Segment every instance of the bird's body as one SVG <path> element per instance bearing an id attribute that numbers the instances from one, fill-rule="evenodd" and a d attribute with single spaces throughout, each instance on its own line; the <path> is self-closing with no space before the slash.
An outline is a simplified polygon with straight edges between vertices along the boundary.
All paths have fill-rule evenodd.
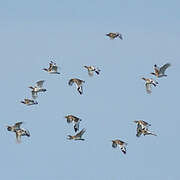
<path id="1" fill-rule="evenodd" d="M 95 67 L 96 66 L 83 66 L 88 70 L 88 74 L 90 77 L 93 76 L 94 72 L 99 75 L 100 73 L 100 69 Z"/>
<path id="2" fill-rule="evenodd" d="M 122 152 L 125 154 L 126 154 L 126 149 L 127 143 L 118 139 L 114 140 L 112 140 L 112 147 L 115 148 L 118 146 L 120 147 Z"/>
<path id="3" fill-rule="evenodd" d="M 150 73 L 153 75 L 154 75 L 159 78 L 162 77 L 166 77 L 167 75 L 165 73 L 166 69 L 172 65 L 170 63 L 166 63 L 166 64 L 159 68 L 155 63 L 154 68 L 154 72 Z"/>
<path id="4" fill-rule="evenodd" d="M 30 134 L 28 130 L 24 129 L 19 129 L 15 130 L 16 135 L 16 139 L 17 143 L 21 143 L 21 136 L 25 136 L 30 137 Z"/>
<path id="5" fill-rule="evenodd" d="M 44 68 L 42 69 L 51 74 L 60 74 L 60 72 L 58 72 L 58 66 L 56 64 L 56 62 L 55 64 L 52 60 L 49 64 L 49 68 Z"/>
<path id="6" fill-rule="evenodd" d="M 67 139 L 72 140 L 72 139 L 75 140 L 80 140 L 84 141 L 85 139 L 82 138 L 82 136 L 86 130 L 84 127 L 80 132 L 73 136 L 72 135 L 68 135 Z"/>
<path id="7" fill-rule="evenodd" d="M 115 32 L 111 32 L 105 35 L 108 36 L 111 40 L 116 38 L 119 37 L 122 41 L 123 39 L 122 34 L 118 33 L 119 32 L 113 33 Z"/>
<path id="8" fill-rule="evenodd" d="M 38 104 L 38 102 L 30 99 L 23 99 L 25 100 L 20 102 L 28 106 Z"/>
<path id="9" fill-rule="evenodd" d="M 71 86 L 75 83 L 77 86 L 77 90 L 81 95 L 83 92 L 82 84 L 86 82 L 80 79 L 74 78 L 73 78 L 69 80 L 68 84 Z"/>
<path id="10" fill-rule="evenodd" d="M 149 94 L 153 91 L 151 89 L 153 88 L 150 86 L 154 85 L 152 86 L 157 86 L 158 82 L 150 78 L 143 78 L 145 77 L 141 78 L 146 82 L 145 84 L 147 93 Z"/>
<path id="11" fill-rule="evenodd" d="M 32 89 L 31 93 L 32 91 L 32 95 L 33 99 L 36 99 L 38 95 L 39 92 L 44 92 L 47 90 L 43 88 L 43 85 L 45 81 L 43 80 L 36 82 L 36 86 L 32 87 L 33 86 L 28 87 Z"/>

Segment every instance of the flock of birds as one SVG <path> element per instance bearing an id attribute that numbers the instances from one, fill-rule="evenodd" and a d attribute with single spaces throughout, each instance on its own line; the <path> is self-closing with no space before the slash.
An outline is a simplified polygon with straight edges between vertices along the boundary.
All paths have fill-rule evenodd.
<path id="1" fill-rule="evenodd" d="M 74 125 L 74 130 L 76 134 L 74 135 L 69 135 L 68 134 L 67 139 L 72 140 L 86 140 L 82 138 L 82 136 L 86 130 L 85 128 L 79 131 L 79 125 L 82 120 L 79 118 L 73 115 L 69 115 L 65 116 L 67 123 L 73 123 Z M 32 86 L 28 87 L 31 89 L 32 96 L 32 99 L 24 99 L 24 100 L 20 102 L 28 106 L 33 105 L 37 105 L 38 103 L 36 100 L 40 92 L 46 92 L 46 88 L 43 88 L 44 80 L 43 80 L 36 82 L 36 84 L 34 87 Z M 16 139 L 17 143 L 21 143 L 21 136 L 25 136 L 30 137 L 30 132 L 26 129 L 20 127 L 24 123 L 22 122 L 18 122 L 11 126 L 7 126 L 7 130 L 15 133 L 16 135 Z M 146 136 L 147 135 L 152 135 L 157 136 L 157 135 L 149 130 L 149 126 L 152 126 L 149 123 L 142 120 L 137 120 L 139 121 L 133 121 L 137 124 L 136 131 L 136 136 L 139 137 L 142 135 Z M 172 64 L 168 63 L 167 63 L 161 67 L 158 67 L 155 63 L 154 68 L 154 72 L 150 73 L 158 78 L 164 77 L 168 76 L 165 73 L 166 69 Z M 78 91 L 80 95 L 83 94 L 83 83 L 85 83 L 85 81 L 75 78 L 71 78 L 68 83 L 70 87 L 71 86 L 76 83 L 77 91 Z M 142 78 L 145 82 L 146 91 L 148 94 L 152 93 L 152 86 L 157 86 L 158 82 L 151 78 L 146 78 Z M 120 147 L 122 152 L 126 155 L 126 149 L 127 143 L 119 139 L 115 139 L 113 140 L 112 141 L 112 147 L 115 148 L 118 146 Z M 58 67 L 55 62 L 51 61 L 48 68 L 46 68 L 42 69 L 50 74 L 60 74 L 60 72 L 58 72 Z M 89 77 L 92 77 L 95 72 L 98 76 L 99 75 L 101 70 L 98 68 L 94 66 L 85 66 L 83 67 L 87 69 Z M 118 33 L 112 33 L 112 32 L 105 35 L 112 39 L 119 38 L 123 40 L 122 34 Z"/>

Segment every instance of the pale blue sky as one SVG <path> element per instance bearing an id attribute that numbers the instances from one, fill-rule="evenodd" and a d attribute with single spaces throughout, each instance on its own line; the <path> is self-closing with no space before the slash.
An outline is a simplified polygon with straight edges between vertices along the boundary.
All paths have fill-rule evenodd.
<path id="1" fill-rule="evenodd" d="M 22 180 L 116 180 L 153 180 L 166 180 L 179 179 L 179 155 L 180 147 L 178 129 L 180 125 L 179 116 L 179 79 L 180 57 L 179 53 L 180 41 L 180 9 L 180 1 L 157 1 L 153 0 L 148 2 L 144 0 L 133 1 L 127 0 L 102 1 L 90 0 L 68 1 L 62 0 L 24 1 L 20 0 L 14 1 L 0 1 L 0 49 L 1 69 L 0 73 L 1 87 L 1 131 L 0 142 L 1 146 L 0 179 L 9 180 L 15 179 Z M 149 73 L 153 71 L 153 64 L 162 65 L 169 62 L 173 65 L 167 70 L 168 78 L 157 79 L 159 84 L 153 91 L 151 95 L 146 94 L 143 77 L 152 77 Z M 80 129 L 85 127 L 87 131 L 83 137 L 87 140 L 83 142 L 68 141 L 65 137 L 69 134 L 74 134 L 73 126 L 67 123 L 64 116 L 68 114 L 74 114 L 82 119 Z M 19 102 L 26 97 L 31 97 L 29 86 L 39 80 L 45 80 L 46 93 L 39 95 L 37 106 L 26 107 Z M 22 144 L 16 144 L 14 134 L 6 130 L 6 125 L 10 125 L 18 121 L 25 121 L 24 127 L 30 130 L 31 138 L 22 137 Z M 151 129 L 159 135 L 136 138 L 136 126 L 132 121 L 142 119 L 152 124 Z M 52 57 L 61 68 L 61 75 L 49 75 L 41 69 L 47 66 Z M 84 94 L 80 96 L 74 86 L 69 88 L 68 83 L 69 78 L 79 78 L 85 80 L 84 89 Z M 110 140 L 116 138 L 123 140 L 128 143 L 126 156 L 119 149 L 112 149 Z M 96 65 L 102 70 L 100 75 L 90 78 L 83 66 L 85 65 Z M 111 31 L 123 33 L 124 40 L 117 39 L 111 41 L 104 35 Z"/>

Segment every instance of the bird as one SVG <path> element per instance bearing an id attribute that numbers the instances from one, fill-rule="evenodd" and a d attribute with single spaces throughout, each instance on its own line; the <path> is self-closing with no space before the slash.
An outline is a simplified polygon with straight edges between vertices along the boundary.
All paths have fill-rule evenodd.
<path id="1" fill-rule="evenodd" d="M 88 70 L 88 74 L 90 77 L 93 76 L 94 73 L 92 72 L 97 72 L 95 73 L 99 75 L 101 70 L 100 69 L 95 67 L 96 66 L 83 66 Z"/>
<path id="2" fill-rule="evenodd" d="M 126 149 L 127 143 L 122 141 L 118 139 L 114 140 L 112 140 L 112 147 L 115 148 L 119 145 L 119 146 L 121 149 L 121 150 L 125 155 L 126 153 Z"/>
<path id="3" fill-rule="evenodd" d="M 117 32 L 116 33 L 110 32 L 111 33 L 107 33 L 106 36 L 108 36 L 111 40 L 114 39 L 118 37 L 122 40 L 123 40 L 122 34 L 121 34 Z"/>
<path id="4" fill-rule="evenodd" d="M 28 105 L 26 106 L 38 104 L 38 102 L 30 99 L 26 99 L 25 97 L 24 101 L 21 101 L 21 103 Z"/>
<path id="5" fill-rule="evenodd" d="M 138 120 L 133 121 L 137 124 L 137 129 L 140 129 L 138 128 L 143 129 L 148 129 L 149 125 L 150 126 L 152 125 L 146 122 L 147 121 L 140 120 L 136 121 Z"/>
<path id="6" fill-rule="evenodd" d="M 7 126 L 7 130 L 10 131 L 15 132 L 15 131 L 20 129 L 20 126 L 24 123 L 22 122 L 18 122 L 16 123 L 12 126 Z"/>
<path id="7" fill-rule="evenodd" d="M 67 119 L 67 123 L 75 122 L 74 123 L 74 129 L 76 133 L 79 129 L 79 125 L 80 121 L 83 121 L 81 119 L 75 116 L 71 115 L 68 115 L 64 117 Z"/>
<path id="8" fill-rule="evenodd" d="M 81 95 L 83 92 L 82 84 L 86 82 L 85 81 L 75 78 L 73 78 L 69 80 L 68 84 L 71 86 L 75 83 L 77 86 L 77 90 Z"/>
<path id="9" fill-rule="evenodd" d="M 150 78 L 144 78 L 144 77 L 141 79 L 145 80 L 146 84 L 145 83 L 147 93 L 150 94 L 151 94 L 152 91 L 151 88 L 152 85 L 156 87 L 158 83 L 158 82 Z"/>
<path id="10" fill-rule="evenodd" d="M 51 74 L 60 74 L 60 72 L 58 72 L 58 66 L 56 64 L 56 62 L 55 64 L 52 60 L 49 64 L 49 68 L 43 68 L 44 71 L 46 71 Z"/>
<path id="11" fill-rule="evenodd" d="M 32 87 L 33 86 L 28 87 L 32 89 L 31 93 L 32 91 L 32 98 L 35 99 L 36 99 L 38 95 L 37 96 L 38 92 L 43 92 L 48 91 L 46 89 L 42 88 L 45 81 L 43 80 L 36 82 L 36 86 Z"/>
<path id="12" fill-rule="evenodd" d="M 166 69 L 172 65 L 170 63 L 166 63 L 166 64 L 159 68 L 155 63 L 154 68 L 154 72 L 151 72 L 152 75 L 154 75 L 159 78 L 162 77 L 166 77 L 167 75 L 165 73 Z"/>
<path id="13" fill-rule="evenodd" d="M 21 143 L 21 136 L 25 136 L 30 137 L 30 132 L 26 129 L 18 129 L 16 130 L 15 131 L 16 135 L 16 139 L 17 143 Z"/>
<path id="14" fill-rule="evenodd" d="M 144 136 L 147 135 L 152 135 L 157 136 L 157 135 L 147 129 L 139 129 L 141 128 L 137 129 L 137 133 L 136 136 L 139 137 L 141 136 L 142 133 Z"/>
<path id="15" fill-rule="evenodd" d="M 82 138 L 82 136 L 86 130 L 84 127 L 82 130 L 75 135 L 73 137 L 72 135 L 68 135 L 67 138 L 69 140 L 73 140 L 71 139 L 76 140 L 82 140 L 82 141 L 86 140 Z"/>

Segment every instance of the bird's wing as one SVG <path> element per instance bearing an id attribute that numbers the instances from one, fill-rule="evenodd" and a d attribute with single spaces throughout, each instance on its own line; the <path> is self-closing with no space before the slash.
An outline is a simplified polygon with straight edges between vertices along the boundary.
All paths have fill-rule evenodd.
<path id="1" fill-rule="evenodd" d="M 122 145 L 121 150 L 125 155 L 126 153 L 126 148 L 127 147 L 123 146 Z"/>
<path id="2" fill-rule="evenodd" d="M 86 130 L 84 127 L 80 132 L 76 134 L 76 137 L 81 137 L 84 133 Z"/>
<path id="3" fill-rule="evenodd" d="M 167 68 L 171 66 L 171 64 L 169 63 L 167 63 L 160 68 L 160 73 L 163 74 L 164 74 Z"/>
<path id="4" fill-rule="evenodd" d="M 72 86 L 74 82 L 74 79 L 70 79 L 68 83 L 71 87 Z"/>
<path id="5" fill-rule="evenodd" d="M 53 71 L 57 72 L 58 68 L 58 66 L 53 66 L 52 69 Z"/>
<path id="6" fill-rule="evenodd" d="M 94 73 L 92 73 L 94 72 L 88 69 L 88 74 L 91 78 L 92 77 Z"/>
<path id="7" fill-rule="evenodd" d="M 29 130 L 25 129 L 27 130 L 25 130 L 26 136 L 30 137 L 30 133 Z"/>
<path id="8" fill-rule="evenodd" d="M 151 135 L 158 136 L 152 132 L 148 131 L 146 131 L 144 135 Z"/>
<path id="9" fill-rule="evenodd" d="M 78 121 L 79 122 L 75 122 L 74 129 L 76 133 L 79 129 L 79 126 L 80 122 Z"/>
<path id="10" fill-rule="evenodd" d="M 22 122 L 17 122 L 17 124 L 16 122 L 14 126 L 17 128 L 21 128 L 19 127 L 24 123 Z"/>
<path id="11" fill-rule="evenodd" d="M 147 93 L 150 94 L 152 92 L 151 88 L 151 84 L 147 83 L 145 84 Z"/>
<path id="12" fill-rule="evenodd" d="M 139 137 L 140 137 L 142 133 L 141 129 L 137 129 L 137 131 L 136 136 Z"/>
<path id="13" fill-rule="evenodd" d="M 37 92 L 32 91 L 32 98 L 35 99 L 38 97 Z"/>
<path id="14" fill-rule="evenodd" d="M 16 132 L 16 141 L 17 143 L 21 143 L 21 137 L 16 130 L 15 134 Z"/>
<path id="15" fill-rule="evenodd" d="M 115 148 L 117 147 L 117 144 L 114 142 L 112 142 L 112 147 Z"/>
<path id="16" fill-rule="evenodd" d="M 39 88 L 42 88 L 43 86 L 43 82 L 44 84 L 45 80 L 43 80 L 36 82 L 36 83 Z"/>

